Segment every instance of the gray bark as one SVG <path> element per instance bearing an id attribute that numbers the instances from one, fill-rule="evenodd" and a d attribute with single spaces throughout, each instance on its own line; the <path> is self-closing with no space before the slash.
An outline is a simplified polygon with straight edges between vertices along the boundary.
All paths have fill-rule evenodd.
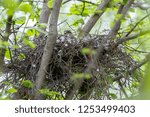
<path id="1" fill-rule="evenodd" d="M 115 24 L 111 30 L 109 34 L 110 37 L 115 37 L 119 30 L 121 25 L 121 21 L 126 15 L 131 6 L 134 2 L 134 0 L 128 0 L 128 2 L 123 8 L 120 14 L 121 14 L 120 18 L 115 22 Z"/>
<path id="2" fill-rule="evenodd" d="M 44 52 L 42 58 L 40 66 L 36 79 L 36 89 L 37 91 L 35 95 L 35 99 L 39 99 L 39 95 L 40 96 L 38 92 L 39 88 L 40 90 L 42 86 L 46 75 L 48 64 L 49 66 L 49 61 L 50 61 L 53 49 L 54 46 L 57 38 L 57 25 L 59 13 L 62 1 L 63 0 L 55 0 L 54 2 L 53 9 L 51 14 L 50 21 L 49 29 L 48 38 L 46 42 L 46 44 L 44 48 Z"/>
<path id="3" fill-rule="evenodd" d="M 48 0 L 44 0 L 41 13 L 40 16 L 39 24 L 40 23 L 48 23 L 49 16 L 51 12 L 51 9 L 47 6 Z M 39 38 L 43 36 L 45 34 L 41 33 L 40 32 Z M 47 28 L 43 28 L 41 29 L 45 31 L 46 29 Z"/>
<path id="4" fill-rule="evenodd" d="M 105 8 L 106 8 L 108 4 L 111 0 L 103 0 L 99 6 L 98 6 L 96 11 L 95 14 L 93 14 L 84 26 L 81 30 L 79 36 L 81 38 L 86 36 L 91 30 L 94 26 L 98 20 L 103 14 L 105 10 Z M 99 14 L 99 11 L 103 11 L 101 12 Z"/>

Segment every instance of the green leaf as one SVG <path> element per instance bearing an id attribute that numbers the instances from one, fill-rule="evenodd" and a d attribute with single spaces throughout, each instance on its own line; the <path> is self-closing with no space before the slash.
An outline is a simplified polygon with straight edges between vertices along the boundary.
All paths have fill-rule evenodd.
<path id="1" fill-rule="evenodd" d="M 89 10 L 89 4 L 84 4 L 80 3 L 82 4 L 72 4 L 71 8 L 70 9 L 70 13 L 73 15 L 80 15 L 84 17 L 86 17 L 90 15 L 90 14 L 94 12 L 91 10 L 92 8 L 93 10 L 92 5 Z"/>
<path id="2" fill-rule="evenodd" d="M 54 0 L 49 0 L 47 4 L 50 9 L 52 9 L 53 8 Z"/>
<path id="3" fill-rule="evenodd" d="M 73 74 L 71 78 L 72 80 L 79 79 L 90 79 L 91 78 L 91 74 L 87 73 L 76 73 L 74 74 Z"/>
<path id="4" fill-rule="evenodd" d="M 5 55 L 6 59 L 10 60 L 12 55 L 12 51 L 7 49 L 5 53 Z"/>
<path id="5" fill-rule="evenodd" d="M 4 25 L 4 20 L 2 18 L 0 21 L 0 27 L 1 29 Z"/>
<path id="6" fill-rule="evenodd" d="M 103 12 L 103 10 L 97 10 L 96 9 L 95 14 L 99 14 Z"/>
<path id="7" fill-rule="evenodd" d="M 24 37 L 23 44 L 27 45 L 32 48 L 35 48 L 36 47 L 35 43 L 31 41 L 26 37 Z"/>
<path id="8" fill-rule="evenodd" d="M 82 54 L 90 54 L 91 53 L 91 49 L 89 48 L 83 48 L 81 51 Z"/>
<path id="9" fill-rule="evenodd" d="M 115 16 L 115 20 L 118 21 L 121 17 L 122 15 L 121 14 L 118 14 Z"/>
<path id="10" fill-rule="evenodd" d="M 131 87 L 138 88 L 140 86 L 139 82 L 133 82 Z"/>
<path id="11" fill-rule="evenodd" d="M 17 45 L 13 45 L 12 48 L 14 49 L 18 49 L 20 47 Z"/>
<path id="12" fill-rule="evenodd" d="M 130 8 L 130 10 L 128 11 L 135 13 L 135 8 Z"/>
<path id="13" fill-rule="evenodd" d="M 47 35 L 48 33 L 49 32 L 45 31 L 39 27 L 32 27 L 31 29 L 30 27 L 27 31 L 27 35 L 30 36 L 36 36 L 34 35 L 38 36 L 39 34 L 39 32 L 44 34 Z"/>
<path id="14" fill-rule="evenodd" d="M 8 13 L 6 14 L 10 16 L 14 14 L 14 10 L 8 9 L 6 13 Z"/>
<path id="15" fill-rule="evenodd" d="M 36 25 L 41 28 L 46 28 L 47 27 L 47 23 L 37 23 Z"/>
<path id="16" fill-rule="evenodd" d="M 117 98 L 116 94 L 112 93 L 108 94 L 110 95 L 112 99 L 117 99 Z"/>
<path id="17" fill-rule="evenodd" d="M 32 13 L 32 6 L 30 4 L 24 3 L 22 2 L 18 8 L 18 10 L 22 11 L 26 13 Z"/>
<path id="18" fill-rule="evenodd" d="M 150 33 L 150 30 L 144 30 L 146 31 L 142 31 L 140 34 L 140 36 L 142 36 Z"/>
<path id="19" fill-rule="evenodd" d="M 22 83 L 23 86 L 27 88 L 33 88 L 34 86 L 34 84 L 29 80 L 24 80 Z"/>
<path id="20" fill-rule="evenodd" d="M 26 17 L 24 16 L 20 17 L 16 19 L 15 18 L 15 23 L 18 24 L 24 24 L 26 21 Z"/>
<path id="21" fill-rule="evenodd" d="M 48 33 L 49 32 L 42 30 L 42 29 L 38 27 L 34 27 L 34 29 L 41 33 L 45 34 L 46 36 Z"/>
<path id="22" fill-rule="evenodd" d="M 44 95 L 47 96 L 54 97 L 52 96 L 60 95 L 60 93 L 59 92 L 51 91 L 48 89 L 43 89 L 39 90 L 39 93 Z"/>
<path id="23" fill-rule="evenodd" d="M 18 58 L 20 61 L 25 59 L 27 57 L 22 53 L 21 52 Z"/>
<path id="24" fill-rule="evenodd" d="M 0 40 L 0 48 L 5 48 L 6 49 L 9 45 L 10 44 L 6 41 L 4 41 Z"/>
<path id="25" fill-rule="evenodd" d="M 7 81 L 6 81 L 2 83 L 6 85 L 9 86 L 13 86 L 13 84 Z"/>
<path id="26" fill-rule="evenodd" d="M 143 83 L 141 87 L 141 98 L 144 99 L 150 99 L 150 58 L 149 56 L 149 61 L 145 71 L 145 75 Z"/>
<path id="27" fill-rule="evenodd" d="M 31 28 L 33 29 L 28 29 L 26 33 L 27 33 L 28 36 L 34 36 L 35 34 L 35 29 Z"/>
<path id="28" fill-rule="evenodd" d="M 83 48 L 81 51 L 82 54 L 91 55 L 97 54 L 96 53 L 96 51 L 89 48 Z"/>
<path id="29" fill-rule="evenodd" d="M 113 27 L 115 24 L 115 22 L 113 21 L 111 22 L 110 23 L 110 28 L 114 28 Z"/>
<path id="30" fill-rule="evenodd" d="M 127 4 L 128 0 L 123 0 L 123 3 L 124 5 Z"/>
<path id="31" fill-rule="evenodd" d="M 19 4 L 18 5 L 18 0 L 2 0 L 1 3 L 0 7 L 1 6 L 3 6 L 6 10 L 7 8 L 7 13 L 6 11 L 7 15 L 13 15 Z"/>
<path id="32" fill-rule="evenodd" d="M 13 88 L 11 88 L 7 90 L 7 93 L 16 93 L 17 91 L 17 89 Z"/>
<path id="33" fill-rule="evenodd" d="M 80 24 L 84 24 L 84 20 L 82 18 L 77 20 L 71 25 L 75 26 L 78 26 Z"/>

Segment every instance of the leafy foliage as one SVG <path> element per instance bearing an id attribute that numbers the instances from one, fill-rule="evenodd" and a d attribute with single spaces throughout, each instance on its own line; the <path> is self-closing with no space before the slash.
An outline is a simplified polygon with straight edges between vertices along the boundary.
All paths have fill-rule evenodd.
<path id="1" fill-rule="evenodd" d="M 34 83 L 33 83 L 29 80 L 24 80 L 22 83 L 23 86 L 27 88 L 33 88 L 34 87 Z"/>
<path id="2" fill-rule="evenodd" d="M 9 89 L 8 88 L 7 93 L 16 93 L 17 91 L 17 89 L 13 88 Z"/>
<path id="3" fill-rule="evenodd" d="M 38 91 L 40 92 L 38 93 L 42 94 L 48 98 L 52 99 L 56 99 L 63 100 L 63 98 L 60 94 L 59 92 L 51 91 L 48 89 L 42 89 Z"/>
<path id="4" fill-rule="evenodd" d="M 115 38 L 110 41 L 108 37 L 105 38 L 116 24 L 116 23 L 123 15 L 121 9 L 128 4 L 129 0 L 112 0 L 104 10 L 96 10 L 98 5 L 103 1 L 101 0 L 90 1 L 92 0 L 81 1 L 76 1 L 64 1 L 61 7 L 60 17 L 58 25 L 59 32 L 58 39 L 56 43 L 56 47 L 54 47 L 52 61 L 48 65 L 48 71 L 46 71 L 46 81 L 44 82 L 47 86 L 43 86 L 39 93 L 49 99 L 64 99 L 67 94 L 72 87 L 72 83 L 69 79 L 74 81 L 82 79 L 84 82 L 81 88 L 77 91 L 80 94 L 74 97 L 81 97 L 92 90 L 92 94 L 96 94 L 92 98 L 98 97 L 98 99 L 117 99 L 137 96 L 138 99 L 149 99 L 150 89 L 149 81 L 150 75 L 150 64 L 141 66 L 137 70 L 133 70 L 135 66 L 139 64 L 143 60 L 145 53 L 149 53 L 150 49 L 149 46 L 150 42 L 149 39 L 150 35 L 149 20 L 149 9 L 143 10 L 142 7 L 137 7 L 136 4 L 132 5 L 125 17 L 121 20 L 119 30 Z M 35 87 L 35 75 L 36 75 L 41 62 L 41 57 L 43 54 L 44 49 L 49 30 L 47 28 L 49 24 L 47 23 L 40 22 L 40 14 L 42 10 L 42 4 L 36 1 L 28 0 L 19 3 L 19 0 L 0 0 L 0 57 L 3 55 L 5 66 L 4 73 L 0 74 L 0 86 L 4 88 L 0 90 L 0 99 L 11 99 L 16 94 L 21 92 L 27 99 L 31 99 L 29 94 L 32 94 Z M 100 20 L 93 28 L 90 33 L 86 38 L 80 39 L 79 33 L 81 33 L 83 28 L 91 16 L 95 15 L 99 18 L 99 14 L 104 12 L 104 13 Z M 92 64 L 95 68 L 90 73 L 85 72 L 94 55 L 98 54 L 99 44 L 104 45 L 104 51 L 96 62 Z M 126 38 L 130 36 L 134 37 L 116 46 L 112 49 L 109 49 L 120 39 Z M 49 0 L 47 4 L 50 9 L 48 10 L 53 10 L 54 0 Z M 65 30 L 69 30 L 68 29 L 74 32 L 70 34 L 61 33 Z M 119 82 L 116 80 L 120 76 Z M 146 4 L 150 1 L 146 0 Z M 4 70 L 0 70 L 0 72 Z"/>
<path id="5" fill-rule="evenodd" d="M 22 3 L 21 3 L 18 8 L 19 11 L 22 11 L 26 13 L 30 13 L 31 15 L 32 11 L 32 6 L 30 4 Z"/>

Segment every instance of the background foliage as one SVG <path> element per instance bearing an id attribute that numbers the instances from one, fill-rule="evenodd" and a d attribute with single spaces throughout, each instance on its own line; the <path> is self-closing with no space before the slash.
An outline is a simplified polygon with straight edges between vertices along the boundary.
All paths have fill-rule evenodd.
<path id="1" fill-rule="evenodd" d="M 35 80 L 30 79 L 28 74 L 26 74 L 26 69 L 30 69 L 28 68 L 22 67 L 22 63 L 27 66 L 29 61 L 30 66 L 39 68 L 41 57 L 37 64 L 39 65 L 30 63 L 30 59 L 33 62 L 31 58 L 38 57 L 33 54 L 29 57 L 28 55 L 33 52 L 33 53 L 37 53 L 41 56 L 40 52 L 44 52 L 43 51 L 46 41 L 42 44 L 40 39 L 40 45 L 38 41 L 39 36 L 44 35 L 44 40 L 47 38 L 49 30 L 50 20 L 47 22 L 41 22 L 40 18 L 42 10 L 43 0 L 0 0 L 0 60 L 1 64 L 0 68 L 1 72 L 0 77 L 0 95 L 1 99 L 15 99 L 13 95 L 19 94 L 21 99 L 32 99 L 29 93 L 34 92 L 35 87 L 36 83 Z M 90 93 L 94 95 L 93 99 L 122 99 L 126 98 L 133 99 L 149 99 L 150 89 L 150 64 L 145 64 L 149 59 L 150 46 L 150 26 L 149 28 L 150 20 L 150 14 L 149 10 L 150 6 L 149 0 L 140 0 L 142 1 L 135 0 L 125 17 L 121 21 L 121 25 L 119 30 L 113 42 L 118 42 L 115 40 L 130 36 L 130 34 L 136 35 L 135 39 L 130 39 L 119 46 L 126 54 L 131 56 L 132 60 L 134 60 L 137 70 L 133 70 L 132 76 L 129 75 L 131 71 L 128 66 L 123 74 L 122 70 L 116 75 L 114 70 L 113 72 L 116 76 L 112 76 L 109 74 L 105 75 L 105 79 L 109 79 L 109 81 L 107 80 L 96 81 L 106 85 L 103 90 L 107 90 L 107 93 L 100 90 L 94 90 Z M 63 0 L 60 11 L 59 15 L 59 19 L 57 25 L 59 37 L 65 36 L 65 31 L 70 30 L 74 37 L 78 42 L 79 47 L 76 51 L 72 51 L 72 53 L 76 53 L 78 50 L 77 54 L 82 53 L 81 58 L 85 60 L 87 59 L 82 56 L 92 56 L 96 53 L 95 50 L 91 49 L 90 46 L 81 48 L 80 49 L 81 45 L 85 46 L 84 43 L 90 45 L 91 42 L 88 42 L 88 38 L 83 44 L 82 40 L 80 43 L 80 36 L 79 36 L 82 31 L 82 29 L 92 15 L 95 14 L 99 15 L 100 13 L 104 12 L 101 18 L 96 23 L 90 32 L 91 36 L 105 35 L 109 35 L 109 33 L 116 23 L 122 16 L 118 11 L 121 3 L 123 6 L 128 4 L 129 0 L 111 0 L 107 6 L 104 10 L 96 10 L 98 5 L 103 1 L 101 0 Z M 44 95 L 45 99 L 65 99 L 66 93 L 59 90 L 49 88 L 44 86 L 43 88 L 39 90 L 40 94 Z M 69 77 L 71 79 L 81 79 L 84 77 L 86 80 L 91 79 L 91 74 L 77 71 L 79 72 L 72 73 Z M 125 77 L 125 73 L 130 80 L 130 77 L 134 79 L 133 80 L 125 82 L 121 79 L 122 84 L 121 85 L 117 82 L 111 79 L 121 74 Z M 50 0 L 46 3 L 51 12 L 54 8 L 54 0 Z M 19 74 L 14 69 L 25 69 Z M 80 93 L 76 96 L 82 97 L 85 93 Z M 144 65 L 137 65 L 143 62 L 144 59 Z M 23 68 L 15 68 L 15 66 L 19 66 Z M 65 37 L 66 39 L 70 39 L 70 37 Z M 10 74 L 15 74 L 15 76 L 11 76 Z M 67 48 L 64 48 L 63 51 L 67 50 Z M 55 54 L 60 55 L 57 51 Z M 12 69 L 14 70 L 10 71 L 7 69 Z M 56 68 L 55 72 L 56 71 L 60 68 Z M 69 81 L 70 85 L 73 84 Z M 109 89 L 104 89 L 107 87 Z"/>

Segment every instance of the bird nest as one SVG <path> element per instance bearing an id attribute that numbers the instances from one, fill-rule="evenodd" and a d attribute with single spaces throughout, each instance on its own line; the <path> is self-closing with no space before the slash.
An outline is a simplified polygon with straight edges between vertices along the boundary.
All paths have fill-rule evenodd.
<path id="1" fill-rule="evenodd" d="M 45 81 L 43 87 L 60 93 L 64 98 L 67 94 L 67 93 L 71 88 L 73 81 L 69 79 L 71 79 L 73 75 L 83 73 L 88 66 L 88 64 L 92 59 L 91 52 L 96 52 L 98 48 L 102 45 L 106 47 L 108 46 L 110 42 L 105 35 L 90 35 L 84 38 L 85 39 L 78 40 L 69 36 L 59 35 L 55 44 L 51 58 L 48 64 L 48 68 L 46 72 L 46 76 Z M 89 79 L 85 79 L 84 87 L 82 85 L 80 91 L 78 91 L 78 95 L 82 95 L 82 94 L 87 92 L 89 87 L 93 89 L 90 99 L 105 99 L 107 96 L 107 99 L 112 99 L 110 95 L 110 90 L 115 90 L 117 93 L 120 92 L 121 87 L 131 86 L 132 81 L 137 80 L 134 75 L 128 74 L 128 70 L 133 67 L 137 63 L 132 58 L 130 54 L 125 52 L 125 46 L 119 46 L 113 50 L 109 50 L 104 51 L 101 57 L 98 57 L 95 63 L 95 68 L 91 74 L 93 78 Z M 17 81 L 27 80 L 31 80 L 34 84 L 35 82 L 36 76 L 39 69 L 47 37 L 45 36 L 41 43 L 36 42 L 37 46 L 33 49 L 27 46 L 22 45 L 22 47 L 16 51 L 15 49 L 13 52 L 16 56 L 12 57 L 13 64 L 8 62 L 6 69 L 5 80 L 9 80 L 12 83 L 19 87 L 21 86 L 21 82 Z M 118 80 L 122 82 L 122 86 L 117 86 L 113 83 L 116 81 L 115 78 L 122 73 L 122 77 Z M 24 94 L 23 93 L 22 89 L 20 93 Z M 85 52 L 82 52 L 84 48 Z M 78 96 L 75 97 L 78 98 Z"/>

